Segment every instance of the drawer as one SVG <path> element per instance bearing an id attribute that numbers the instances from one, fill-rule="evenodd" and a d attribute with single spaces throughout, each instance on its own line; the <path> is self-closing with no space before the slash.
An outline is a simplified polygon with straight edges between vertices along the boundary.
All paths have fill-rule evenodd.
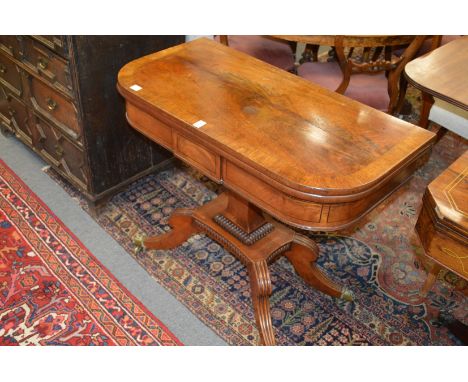
<path id="1" fill-rule="evenodd" d="M 11 117 L 9 111 L 9 99 L 10 97 L 0 85 L 0 130 L 3 134 L 8 135 L 14 132 L 13 127 L 11 123 Z"/>
<path id="2" fill-rule="evenodd" d="M 221 163 L 220 156 L 212 152 L 206 148 L 174 132 L 174 154 L 200 171 L 212 179 L 218 182 L 221 181 Z"/>
<path id="3" fill-rule="evenodd" d="M 24 47 L 24 53 L 23 62 L 33 71 L 48 82 L 54 87 L 72 97 L 73 91 L 71 78 L 70 74 L 69 63 L 58 55 L 34 40 L 29 38 L 25 40 Z"/>
<path id="4" fill-rule="evenodd" d="M 28 110 L 25 104 L 20 100 L 13 96 L 9 96 L 8 111 L 10 117 L 10 121 L 13 129 L 17 137 L 29 146 L 33 147 L 33 132 L 30 123 L 29 115 Z"/>
<path id="5" fill-rule="evenodd" d="M 317 224 L 321 221 L 322 209 L 322 204 L 315 203 L 310 201 L 301 200 L 285 194 L 279 190 L 275 188 L 226 159 L 223 171 L 223 175 L 224 181 L 227 186 L 236 190 L 264 208 L 268 212 L 289 222 L 305 226 L 309 225 L 312 223 Z"/>
<path id="6" fill-rule="evenodd" d="M 126 111 L 128 122 L 136 129 L 153 141 L 170 150 L 173 148 L 172 139 L 172 128 L 150 115 L 139 109 L 127 101 Z"/>
<path id="7" fill-rule="evenodd" d="M 66 36 L 54 35 L 33 35 L 31 37 L 42 44 L 47 47 L 61 56 L 66 58 L 69 55 L 68 50 L 68 45 L 67 41 Z"/>
<path id="8" fill-rule="evenodd" d="M 22 44 L 24 37 L 22 36 L 4 35 L 0 35 L 0 51 L 4 52 L 9 55 L 17 59 L 21 59 L 23 52 L 22 48 Z"/>
<path id="9" fill-rule="evenodd" d="M 18 97 L 21 97 L 23 92 L 22 79 L 22 70 L 12 61 L 8 57 L 1 53 L 0 54 L 0 85 L 2 85 L 8 93 L 12 94 Z"/>
<path id="10" fill-rule="evenodd" d="M 9 94 L 7 95 L 2 87 L 0 87 L 0 123 L 2 131 L 7 133 L 14 134 L 23 142 L 32 148 L 34 140 L 29 117 L 28 109 L 22 101 Z"/>
<path id="11" fill-rule="evenodd" d="M 85 170 L 85 156 L 81 148 L 63 134 L 63 132 L 39 117 L 36 117 L 35 125 L 38 135 L 38 141 L 36 145 L 37 151 L 43 156 L 46 161 L 52 165 L 74 184 L 82 188 L 86 189 L 87 182 L 87 178 Z"/>
<path id="12" fill-rule="evenodd" d="M 73 103 L 65 98 L 65 97 L 35 77 L 31 76 L 30 81 L 31 102 L 35 111 L 41 116 L 58 127 L 72 138 L 78 140 L 81 136 L 81 131 L 77 111 Z"/>

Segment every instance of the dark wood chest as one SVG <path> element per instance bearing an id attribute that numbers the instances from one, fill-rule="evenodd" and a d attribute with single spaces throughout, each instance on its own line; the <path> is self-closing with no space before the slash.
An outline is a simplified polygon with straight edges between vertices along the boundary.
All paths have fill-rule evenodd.
<path id="1" fill-rule="evenodd" d="M 124 185 L 164 164 L 171 158 L 171 154 L 148 140 L 130 128 L 125 118 L 124 101 L 116 91 L 117 72 L 122 66 L 138 57 L 182 43 L 184 36 L 0 36 L 0 125 L 3 132 L 13 134 L 37 153 L 56 170 L 82 192 L 92 207 L 97 206 Z"/>

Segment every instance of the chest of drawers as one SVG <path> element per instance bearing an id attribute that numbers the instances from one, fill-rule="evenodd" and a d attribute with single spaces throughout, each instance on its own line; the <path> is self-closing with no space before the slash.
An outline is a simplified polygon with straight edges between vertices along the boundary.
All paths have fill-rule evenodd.
<path id="1" fill-rule="evenodd" d="M 129 127 L 125 118 L 124 102 L 116 90 L 117 71 L 126 63 L 136 58 L 184 42 L 184 36 L 0 36 L 0 128 L 4 133 L 14 135 L 38 154 L 64 177 L 83 193 L 95 213 L 104 201 L 123 186 L 143 175 L 165 165 L 171 156 L 167 151 L 146 139 Z"/>

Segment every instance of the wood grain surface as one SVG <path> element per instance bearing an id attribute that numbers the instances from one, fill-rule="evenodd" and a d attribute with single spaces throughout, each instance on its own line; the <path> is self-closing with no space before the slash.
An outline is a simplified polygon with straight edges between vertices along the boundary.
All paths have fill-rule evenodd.
<path id="1" fill-rule="evenodd" d="M 406 65 L 405 72 L 409 82 L 417 88 L 424 92 L 453 104 L 465 110 L 468 110 L 468 37 L 464 36 L 440 47 L 425 55 L 414 60 Z"/>
<path id="2" fill-rule="evenodd" d="M 199 39 L 133 61 L 122 68 L 118 77 L 118 89 L 127 101 L 127 118 L 131 125 L 216 181 L 222 183 L 287 223 L 306 228 L 337 229 L 355 220 L 375 205 L 412 174 L 427 156 L 434 138 L 434 134 L 323 88 L 223 45 L 207 39 Z M 192 125 L 201 120 L 207 123 L 198 129 Z M 138 85 L 142 89 L 132 90 L 132 85 Z"/>

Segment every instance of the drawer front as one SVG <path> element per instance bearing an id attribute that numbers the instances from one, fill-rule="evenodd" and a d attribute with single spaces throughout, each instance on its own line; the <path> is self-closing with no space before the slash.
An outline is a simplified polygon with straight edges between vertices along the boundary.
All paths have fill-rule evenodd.
<path id="1" fill-rule="evenodd" d="M 11 116 L 9 110 L 9 99 L 10 97 L 3 88 L 4 87 L 0 86 L 0 131 L 5 134 L 13 133 L 13 127 L 11 123 Z"/>
<path id="2" fill-rule="evenodd" d="M 31 127 L 31 123 L 26 105 L 20 100 L 12 96 L 9 99 L 9 103 L 8 110 L 10 115 L 10 119 L 13 129 L 15 132 L 16 136 L 29 146 L 33 146 L 34 137 L 33 136 L 33 131 Z"/>
<path id="3" fill-rule="evenodd" d="M 24 55 L 23 62 L 33 71 L 48 82 L 57 89 L 63 92 L 71 97 L 73 93 L 72 83 L 70 74 L 69 63 L 58 55 L 54 53 L 39 43 L 29 38 L 25 40 L 24 49 Z"/>
<path id="4" fill-rule="evenodd" d="M 33 35 L 32 38 L 39 42 L 50 49 L 63 57 L 68 57 L 69 53 L 68 48 L 68 44 L 65 36 L 55 35 Z"/>
<path id="5" fill-rule="evenodd" d="M 265 210 L 274 215 L 294 223 L 306 226 L 312 223 L 317 224 L 321 221 L 322 209 L 323 205 L 307 201 L 297 199 L 285 194 L 254 176 L 226 159 L 223 171 L 223 177 L 226 185 L 240 192 L 259 205 L 263 205 Z"/>
<path id="6" fill-rule="evenodd" d="M 22 44 L 24 37 L 22 36 L 0 35 L 0 51 L 4 52 L 9 55 L 17 59 L 21 59 L 23 53 L 22 48 Z"/>
<path id="7" fill-rule="evenodd" d="M 31 102 L 35 111 L 44 118 L 58 127 L 72 138 L 78 140 L 81 138 L 81 131 L 77 111 L 73 103 L 38 79 L 31 76 L 30 90 L 31 92 Z"/>
<path id="8" fill-rule="evenodd" d="M 2 85 L 8 93 L 12 94 L 18 97 L 21 97 L 23 92 L 22 79 L 22 72 L 15 63 L 6 56 L 0 52 L 0 85 Z"/>
<path id="9" fill-rule="evenodd" d="M 216 181 L 221 181 L 221 163 L 220 156 L 214 153 L 202 146 L 174 132 L 174 154 L 193 166 L 212 179 Z"/>
<path id="10" fill-rule="evenodd" d="M 37 145 L 37 149 L 47 161 L 51 164 L 73 183 L 78 186 L 86 189 L 87 182 L 87 178 L 85 170 L 85 157 L 82 149 L 78 147 L 58 129 L 39 117 L 36 117 L 35 126 L 39 137 Z"/>
<path id="11" fill-rule="evenodd" d="M 34 136 L 29 117 L 30 115 L 26 106 L 23 101 L 5 92 L 3 88 L 0 85 L 0 124 L 3 132 L 14 134 L 22 141 L 29 146 L 33 148 Z"/>
<path id="12" fill-rule="evenodd" d="M 150 115 L 142 111 L 127 101 L 126 109 L 128 122 L 136 129 L 155 142 L 170 150 L 173 150 L 172 133 L 172 128 Z"/>

